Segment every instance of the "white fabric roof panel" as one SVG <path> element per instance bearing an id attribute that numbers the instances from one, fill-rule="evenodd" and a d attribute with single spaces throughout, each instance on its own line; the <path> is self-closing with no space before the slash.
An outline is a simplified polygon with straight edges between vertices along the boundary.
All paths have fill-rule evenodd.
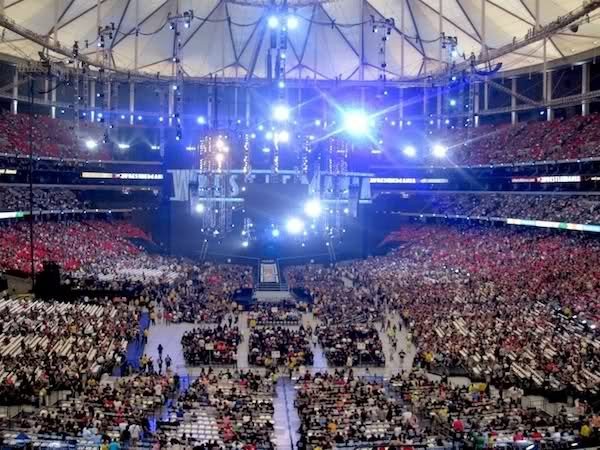
<path id="1" fill-rule="evenodd" d="M 457 37 L 459 58 L 481 51 L 484 32 L 481 21 L 482 2 L 486 2 L 485 37 L 488 48 L 499 47 L 525 35 L 536 23 L 535 15 L 539 12 L 539 24 L 544 25 L 580 6 L 581 0 L 303 0 L 299 2 L 290 1 L 290 11 L 299 17 L 299 28 L 289 31 L 286 72 L 289 78 L 350 79 L 376 79 L 380 76 L 382 32 L 372 33 L 371 19 L 393 18 L 396 24 L 385 45 L 385 60 L 388 79 L 417 76 L 440 65 L 439 18 L 440 2 L 443 16 L 442 27 L 445 35 Z M 261 2 L 246 0 L 6 0 L 5 14 L 20 25 L 42 35 L 51 36 L 58 18 L 58 41 L 68 49 L 78 40 L 82 54 L 94 55 L 97 51 L 98 10 L 101 26 L 114 23 L 118 30 L 112 41 L 105 44 L 111 53 L 111 59 L 118 68 L 171 75 L 175 33 L 167 26 L 167 17 L 191 9 L 196 17 L 189 29 L 181 29 L 183 67 L 188 76 L 203 77 L 213 74 L 230 77 L 265 77 L 270 35 L 266 21 L 271 13 Z M 577 33 L 566 30 L 554 36 L 547 44 L 547 57 L 552 60 L 590 50 L 600 45 L 600 15 L 594 13 L 589 23 L 581 24 Z M 5 30 L 0 41 L 0 53 L 37 60 L 40 47 Z M 541 63 L 543 56 L 542 43 L 536 43 L 502 58 L 503 70 L 520 68 Z M 442 50 L 443 65 L 449 61 L 449 50 Z M 136 54 L 136 23 L 140 30 Z M 401 50 L 404 40 L 404 59 Z"/>

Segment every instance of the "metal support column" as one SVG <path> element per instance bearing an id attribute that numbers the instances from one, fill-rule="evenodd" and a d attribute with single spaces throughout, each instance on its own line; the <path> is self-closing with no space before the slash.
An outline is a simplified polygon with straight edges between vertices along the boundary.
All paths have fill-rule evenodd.
<path id="1" fill-rule="evenodd" d="M 480 123 L 480 118 L 479 114 L 480 110 L 480 95 L 481 83 L 477 82 L 476 81 L 474 88 L 474 100 L 473 104 L 474 122 L 474 127 L 479 127 Z"/>
<path id="2" fill-rule="evenodd" d="M 129 119 L 130 125 L 134 125 L 135 103 L 135 84 L 132 80 L 129 83 Z"/>
<path id="3" fill-rule="evenodd" d="M 516 77 L 511 79 L 511 90 L 513 95 L 511 97 L 511 123 L 512 125 L 516 125 L 518 121 L 518 115 L 516 110 L 517 104 L 517 96 L 516 98 L 517 90 L 517 79 Z"/>
<path id="4" fill-rule="evenodd" d="M 13 80 L 12 97 L 11 110 L 12 114 L 17 114 L 18 110 L 18 91 L 19 75 L 18 70 L 15 66 L 15 71 L 13 76 Z"/>
<path id="5" fill-rule="evenodd" d="M 238 116 L 238 89 L 239 89 L 236 85 L 234 88 L 234 119 L 236 122 L 237 124 Z"/>
<path id="6" fill-rule="evenodd" d="M 437 89 L 437 93 L 436 97 L 437 101 L 437 129 L 441 129 L 442 123 L 442 87 L 438 85 Z"/>
<path id="7" fill-rule="evenodd" d="M 581 66 L 582 70 L 582 95 L 587 95 L 590 91 L 590 62 L 586 62 Z M 590 104 L 589 100 L 583 99 L 582 104 L 582 116 L 587 116 L 590 112 Z"/>
<path id="8" fill-rule="evenodd" d="M 483 86 L 484 86 L 484 102 L 483 109 L 484 111 L 488 111 L 489 107 L 489 84 L 486 80 Z"/>
<path id="9" fill-rule="evenodd" d="M 95 121 L 96 111 L 96 97 L 97 99 L 96 90 L 96 81 L 94 80 L 90 80 L 90 86 L 89 91 L 90 99 L 89 97 L 90 113 L 90 121 L 93 122 Z"/>
<path id="10" fill-rule="evenodd" d="M 251 97 L 250 88 L 246 86 L 246 95 L 245 116 L 246 126 L 249 127 L 250 125 L 250 113 L 251 107 L 250 103 L 251 101 Z"/>
<path id="11" fill-rule="evenodd" d="M 399 128 L 402 129 L 404 128 L 404 90 L 401 86 L 399 89 L 399 105 L 398 110 Z"/>
<path id="12" fill-rule="evenodd" d="M 546 102 L 550 102 L 552 100 L 553 92 L 553 71 L 547 71 L 545 77 L 547 81 L 546 85 L 547 91 L 546 98 Z M 546 114 L 547 116 L 547 120 L 550 121 L 554 119 L 554 111 L 551 106 L 547 106 Z"/>
<path id="13" fill-rule="evenodd" d="M 55 78 L 53 78 L 52 81 L 51 86 L 52 84 L 51 101 L 52 104 L 51 109 L 51 117 L 56 120 L 56 111 L 57 91 L 57 82 Z"/>

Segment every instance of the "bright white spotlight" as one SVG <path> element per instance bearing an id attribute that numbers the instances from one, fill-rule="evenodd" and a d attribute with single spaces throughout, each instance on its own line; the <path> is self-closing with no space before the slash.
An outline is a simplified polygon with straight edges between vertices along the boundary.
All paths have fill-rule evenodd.
<path id="1" fill-rule="evenodd" d="M 369 119 L 368 115 L 362 110 L 350 110 L 345 112 L 343 117 L 344 125 L 345 130 L 350 134 L 354 136 L 360 136 L 368 134 L 370 126 Z"/>
<path id="2" fill-rule="evenodd" d="M 344 214 L 349 214 L 350 211 L 349 208 L 347 208 L 347 207 L 343 209 Z"/>
<path id="3" fill-rule="evenodd" d="M 270 147 L 263 147 L 262 150 L 263 153 L 270 153 L 271 150 Z"/>
<path id="4" fill-rule="evenodd" d="M 278 104 L 273 107 L 273 119 L 279 122 L 284 122 L 288 120 L 290 116 L 290 112 L 289 107 L 283 104 Z"/>
<path id="5" fill-rule="evenodd" d="M 416 155 L 416 150 L 414 146 L 408 145 L 403 150 L 404 155 L 408 156 L 409 157 L 415 157 Z"/>
<path id="6" fill-rule="evenodd" d="M 98 144 L 97 143 L 96 141 L 89 139 L 90 140 L 86 140 L 85 144 L 87 149 L 92 150 L 96 148 Z"/>
<path id="7" fill-rule="evenodd" d="M 274 228 L 271 233 L 274 238 L 275 236 L 275 238 L 280 236 L 280 232 L 279 229 L 275 228 Z"/>
<path id="8" fill-rule="evenodd" d="M 297 28 L 299 23 L 297 17 L 293 15 L 289 15 L 287 19 L 287 25 L 288 29 L 293 30 Z"/>
<path id="9" fill-rule="evenodd" d="M 442 145 L 439 144 L 435 144 L 433 148 L 433 155 L 438 158 L 443 158 L 445 157 L 447 152 L 447 148 Z"/>
<path id="10" fill-rule="evenodd" d="M 304 227 L 304 225 L 303 221 L 297 218 L 291 218 L 287 221 L 286 225 L 286 229 L 288 233 L 293 234 L 299 234 L 303 231 Z"/>
<path id="11" fill-rule="evenodd" d="M 285 88 L 285 82 L 282 80 L 281 79 L 278 83 L 278 87 L 281 89 Z"/>
<path id="12" fill-rule="evenodd" d="M 224 160 L 224 155 L 221 153 L 219 153 L 215 155 L 215 159 L 217 163 L 221 164 Z"/>
<path id="13" fill-rule="evenodd" d="M 270 16 L 268 19 L 268 24 L 269 28 L 274 29 L 278 27 L 279 27 L 279 20 L 277 16 Z"/>
<path id="14" fill-rule="evenodd" d="M 247 248 L 249 246 L 249 242 L 247 241 L 243 241 L 242 243 L 242 247 Z"/>
<path id="15" fill-rule="evenodd" d="M 206 122 L 206 118 L 205 120 L 204 116 L 199 116 L 197 119 L 197 123 L 201 125 L 205 124 Z"/>
<path id="16" fill-rule="evenodd" d="M 125 143 L 119 143 L 118 146 L 118 148 L 123 150 L 125 149 L 129 149 L 130 147 L 130 145 Z"/>
<path id="17" fill-rule="evenodd" d="M 272 132 L 271 131 L 267 131 L 269 132 L 265 133 L 265 139 L 270 141 L 271 140 L 272 140 L 274 136 Z"/>
<path id="18" fill-rule="evenodd" d="M 450 106 L 456 106 L 457 102 L 455 99 L 451 99 L 449 103 L 450 103 Z"/>
<path id="19" fill-rule="evenodd" d="M 306 202 L 304 206 L 304 211 L 307 216 L 313 218 L 319 217 L 321 213 L 321 205 L 318 199 L 311 199 Z"/>
<path id="20" fill-rule="evenodd" d="M 278 132 L 277 135 L 277 141 L 283 143 L 288 143 L 290 138 L 289 132 L 285 130 Z"/>
<path id="21" fill-rule="evenodd" d="M 197 203 L 199 204 L 196 204 L 195 209 L 196 213 L 201 214 L 205 211 L 205 205 L 201 203 Z"/>

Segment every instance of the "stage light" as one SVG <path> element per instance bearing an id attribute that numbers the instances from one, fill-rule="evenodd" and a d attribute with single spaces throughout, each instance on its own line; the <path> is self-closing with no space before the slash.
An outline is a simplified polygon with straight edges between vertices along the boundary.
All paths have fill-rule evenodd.
<path id="1" fill-rule="evenodd" d="M 217 163 L 221 164 L 224 160 L 224 155 L 221 153 L 219 153 L 215 155 L 215 159 Z"/>
<path id="2" fill-rule="evenodd" d="M 257 129 L 259 130 L 257 131 L 262 131 L 264 130 L 264 126 L 261 124 L 262 125 L 258 125 Z"/>
<path id="3" fill-rule="evenodd" d="M 189 151 L 195 151 L 196 149 L 196 147 L 194 146 L 186 146 L 186 150 Z"/>
<path id="4" fill-rule="evenodd" d="M 161 122 L 161 124 L 164 120 L 164 119 L 161 115 L 159 118 L 159 122 Z"/>
<path id="5" fill-rule="evenodd" d="M 280 80 L 278 84 L 278 87 L 281 89 L 285 88 L 285 82 L 282 80 Z"/>
<path id="6" fill-rule="evenodd" d="M 287 17 L 287 25 L 288 29 L 293 30 L 297 28 L 299 23 L 297 16 L 291 15 Z"/>
<path id="7" fill-rule="evenodd" d="M 406 123 L 407 126 L 411 126 L 412 124 L 412 123 L 409 119 Z"/>
<path id="8" fill-rule="evenodd" d="M 403 150 L 404 155 L 405 155 L 412 158 L 412 157 L 416 156 L 416 150 L 414 146 L 408 145 Z"/>
<path id="9" fill-rule="evenodd" d="M 255 133 L 251 133 L 250 137 L 251 139 L 255 139 L 256 138 L 256 134 Z"/>
<path id="10" fill-rule="evenodd" d="M 243 241 L 242 243 L 242 247 L 247 248 L 249 246 L 249 242 L 247 241 Z"/>
<path id="11" fill-rule="evenodd" d="M 120 118 L 123 120 L 126 118 L 125 115 L 121 115 Z"/>
<path id="12" fill-rule="evenodd" d="M 278 27 L 279 27 L 279 20 L 277 16 L 270 16 L 268 19 L 268 24 L 269 28 L 274 29 Z"/>
<path id="13" fill-rule="evenodd" d="M 314 122 L 315 126 L 319 127 L 320 125 L 321 127 L 321 121 L 320 119 L 316 119 Z"/>
<path id="14" fill-rule="evenodd" d="M 449 101 L 450 106 L 454 106 L 452 107 L 456 106 L 457 102 L 455 99 L 450 99 L 450 103 Z"/>
<path id="15" fill-rule="evenodd" d="M 275 237 L 276 238 L 280 236 L 280 232 L 279 229 L 275 228 L 274 228 L 271 233 L 273 237 Z"/>
<path id="16" fill-rule="evenodd" d="M 103 118 L 103 114 L 102 113 L 98 113 L 97 116 L 99 118 Z M 83 115 L 85 116 L 86 114 L 84 111 Z"/>
<path id="17" fill-rule="evenodd" d="M 370 125 L 368 115 L 362 110 L 349 110 L 344 113 L 344 129 L 350 134 L 354 136 L 360 136 L 368 134 Z"/>
<path id="18" fill-rule="evenodd" d="M 296 218 L 291 218 L 287 221 L 286 225 L 286 229 L 288 233 L 293 234 L 298 234 L 302 232 L 304 228 L 304 224 L 300 219 Z"/>
<path id="19" fill-rule="evenodd" d="M 139 122 L 140 121 L 142 120 L 142 116 L 140 115 L 139 114 L 137 118 Z"/>
<path id="20" fill-rule="evenodd" d="M 344 214 L 347 214 L 345 215 L 349 214 L 350 211 L 349 208 L 347 208 L 347 207 L 343 209 Z"/>
<path id="21" fill-rule="evenodd" d="M 269 140 L 269 141 L 273 139 L 273 133 L 270 131 L 268 131 L 265 135 L 265 139 Z"/>
<path id="22" fill-rule="evenodd" d="M 290 114 L 290 112 L 289 107 L 283 104 L 278 104 L 273 107 L 273 119 L 279 122 L 284 122 L 288 120 L 289 120 Z"/>
<path id="23" fill-rule="evenodd" d="M 270 147 L 263 147 L 262 150 L 263 153 L 270 153 L 271 150 Z"/>
<path id="24" fill-rule="evenodd" d="M 447 125 L 450 124 L 450 120 L 449 119 L 445 119 L 444 123 Z"/>
<path id="25" fill-rule="evenodd" d="M 158 145 L 151 145 L 151 150 L 160 150 L 160 146 Z"/>
<path id="26" fill-rule="evenodd" d="M 304 211 L 307 216 L 313 218 L 319 217 L 321 213 L 321 205 L 319 200 L 317 199 L 311 199 L 306 202 L 304 206 Z"/>
<path id="27" fill-rule="evenodd" d="M 205 120 L 204 116 L 199 116 L 197 119 L 197 123 L 201 125 L 204 125 L 206 122 L 206 118 Z"/>
<path id="28" fill-rule="evenodd" d="M 195 209 L 196 213 L 201 214 L 205 211 L 205 205 L 201 203 L 197 203 L 199 204 L 196 204 Z"/>
<path id="29" fill-rule="evenodd" d="M 218 150 L 221 151 L 225 148 L 225 145 L 223 141 L 219 137 L 216 142 L 215 145 Z"/>
<path id="30" fill-rule="evenodd" d="M 89 139 L 91 140 L 87 140 L 85 143 L 87 149 L 92 150 L 96 148 L 98 144 L 97 143 L 96 141 Z"/>
<path id="31" fill-rule="evenodd" d="M 435 144 L 433 148 L 433 155 L 438 158 L 443 158 L 445 157 L 447 152 L 447 148 L 442 145 L 438 144 Z"/>
<path id="32" fill-rule="evenodd" d="M 290 138 L 289 132 L 285 130 L 278 132 L 277 135 L 277 141 L 283 143 L 288 143 Z"/>
<path id="33" fill-rule="evenodd" d="M 118 146 L 118 148 L 123 150 L 125 149 L 129 149 L 131 145 L 123 143 L 119 143 Z"/>

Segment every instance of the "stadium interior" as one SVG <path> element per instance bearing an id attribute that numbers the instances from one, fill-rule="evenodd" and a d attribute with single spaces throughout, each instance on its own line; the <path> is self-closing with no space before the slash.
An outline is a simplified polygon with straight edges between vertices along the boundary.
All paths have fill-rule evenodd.
<path id="1" fill-rule="evenodd" d="M 563 450 L 600 448 L 600 64 L 600 0 L 0 0 L 0 449 L 135 450 Z"/>

